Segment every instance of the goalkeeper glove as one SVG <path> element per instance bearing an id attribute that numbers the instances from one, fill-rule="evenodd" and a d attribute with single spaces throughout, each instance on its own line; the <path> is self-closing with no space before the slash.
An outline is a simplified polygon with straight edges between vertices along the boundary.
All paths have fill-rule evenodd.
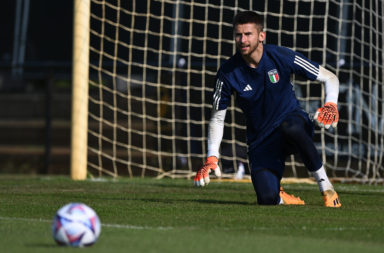
<path id="1" fill-rule="evenodd" d="M 201 169 L 196 173 L 194 180 L 194 185 L 199 187 L 200 186 L 202 187 L 209 184 L 210 180 L 209 173 L 212 171 L 210 170 L 214 170 L 216 176 L 219 177 L 221 176 L 221 171 L 219 166 L 218 165 L 218 158 L 214 156 L 209 156 L 211 157 L 208 157 L 205 163 Z"/>
<path id="2" fill-rule="evenodd" d="M 331 125 L 335 128 L 337 125 L 339 119 L 339 115 L 338 111 L 337 106 L 335 103 L 331 102 L 326 102 L 323 107 L 318 109 L 314 116 L 314 118 L 318 123 L 321 127 L 325 127 L 327 130 Z"/>

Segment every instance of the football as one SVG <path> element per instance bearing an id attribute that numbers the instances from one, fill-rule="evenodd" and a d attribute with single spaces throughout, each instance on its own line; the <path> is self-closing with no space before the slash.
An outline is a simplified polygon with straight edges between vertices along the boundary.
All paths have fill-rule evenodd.
<path id="1" fill-rule="evenodd" d="M 82 203 L 69 203 L 62 207 L 57 211 L 52 223 L 52 232 L 54 240 L 60 245 L 70 246 L 75 247 L 81 247 L 90 246 L 94 244 L 97 240 L 100 234 L 101 230 L 101 226 L 100 221 L 98 216 L 94 210 L 88 206 Z"/>

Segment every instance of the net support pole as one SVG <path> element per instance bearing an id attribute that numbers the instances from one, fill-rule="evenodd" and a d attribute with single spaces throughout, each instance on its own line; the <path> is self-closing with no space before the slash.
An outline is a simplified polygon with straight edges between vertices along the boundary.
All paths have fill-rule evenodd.
<path id="1" fill-rule="evenodd" d="M 72 111 L 71 134 L 71 178 L 74 180 L 82 180 L 86 179 L 87 173 L 87 143 L 88 121 L 88 100 L 89 64 L 90 10 L 90 0 L 74 0 L 74 23 L 73 38 L 72 91 Z"/>

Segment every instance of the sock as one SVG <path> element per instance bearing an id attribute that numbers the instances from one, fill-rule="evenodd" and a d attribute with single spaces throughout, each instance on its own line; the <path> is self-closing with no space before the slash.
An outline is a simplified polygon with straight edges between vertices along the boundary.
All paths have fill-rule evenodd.
<path id="1" fill-rule="evenodd" d="M 321 168 L 316 171 L 312 172 L 312 174 L 318 184 L 321 193 L 327 190 L 334 190 L 333 186 L 329 180 L 327 176 L 323 165 Z"/>
<path id="2" fill-rule="evenodd" d="M 284 203 L 285 202 L 281 199 L 283 198 L 280 198 L 279 205 L 283 205 Z"/>

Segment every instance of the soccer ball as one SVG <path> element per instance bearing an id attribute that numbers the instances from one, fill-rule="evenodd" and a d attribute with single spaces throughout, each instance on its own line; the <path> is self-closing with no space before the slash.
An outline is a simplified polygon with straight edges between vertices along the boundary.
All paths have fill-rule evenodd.
<path id="1" fill-rule="evenodd" d="M 54 240 L 60 245 L 65 245 L 75 247 L 81 247 L 93 245 L 97 240 L 101 231 L 100 221 L 96 213 L 93 209 L 86 205 L 82 203 L 69 203 L 58 210 L 53 220 L 52 227 L 52 231 Z"/>

